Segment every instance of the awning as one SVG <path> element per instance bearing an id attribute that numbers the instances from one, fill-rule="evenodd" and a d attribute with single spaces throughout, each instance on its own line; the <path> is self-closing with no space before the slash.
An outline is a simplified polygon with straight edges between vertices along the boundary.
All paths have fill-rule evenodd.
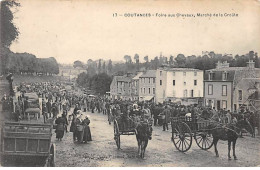
<path id="1" fill-rule="evenodd" d="M 149 101 L 153 99 L 155 97 L 153 96 L 144 96 L 143 99 L 145 101 Z"/>

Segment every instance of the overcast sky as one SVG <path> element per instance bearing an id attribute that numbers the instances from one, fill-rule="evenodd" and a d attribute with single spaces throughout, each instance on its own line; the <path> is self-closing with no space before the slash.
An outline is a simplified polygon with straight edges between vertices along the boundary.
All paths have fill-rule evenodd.
<path id="1" fill-rule="evenodd" d="M 90 1 L 77 0 L 72 1 L 66 0 L 24 0 L 20 2 L 21 6 L 15 14 L 15 24 L 19 28 L 20 34 L 17 41 L 12 44 L 11 49 L 15 52 L 26 52 L 31 53 L 41 58 L 54 57 L 61 63 L 71 63 L 76 60 L 80 60 L 85 62 L 89 59 L 101 59 L 123 60 L 123 56 L 127 54 L 133 57 L 135 53 L 139 54 L 142 62 L 144 56 L 148 55 L 150 59 L 160 55 L 160 52 L 167 57 L 171 54 L 175 56 L 180 53 L 187 55 L 201 55 L 202 51 L 214 51 L 217 53 L 240 54 L 244 54 L 251 50 L 260 53 L 260 2 L 254 1 L 190 1 L 186 0 L 182 1 L 141 1 Z M 237 13 L 239 17 L 218 17 L 164 18 L 158 18 L 154 17 L 148 18 L 128 17 L 112 17 L 113 13 L 123 14 L 126 13 L 150 13 L 154 14 L 159 13 L 178 13 L 187 14 L 208 13 Z"/>

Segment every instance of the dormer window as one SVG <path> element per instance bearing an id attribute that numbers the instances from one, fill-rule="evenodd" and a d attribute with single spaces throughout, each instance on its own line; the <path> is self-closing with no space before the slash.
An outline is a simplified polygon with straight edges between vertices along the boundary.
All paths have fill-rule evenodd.
<path id="1" fill-rule="evenodd" d="M 211 72 L 209 74 L 209 80 L 213 80 L 214 74 L 215 73 Z"/>
<path id="2" fill-rule="evenodd" d="M 222 80 L 225 81 L 226 81 L 228 77 L 228 73 L 226 71 L 222 73 Z"/>

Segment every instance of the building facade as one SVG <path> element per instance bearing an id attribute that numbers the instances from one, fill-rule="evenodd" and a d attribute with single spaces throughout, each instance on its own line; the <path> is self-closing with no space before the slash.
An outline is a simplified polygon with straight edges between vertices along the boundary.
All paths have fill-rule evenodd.
<path id="1" fill-rule="evenodd" d="M 133 77 L 132 82 L 132 96 L 133 100 L 139 100 L 139 77 L 144 73 L 142 72 L 138 72 L 136 76 Z"/>
<path id="2" fill-rule="evenodd" d="M 146 70 L 148 71 L 144 71 L 142 75 L 139 78 L 139 101 L 155 101 L 156 82 L 156 70 Z"/>
<path id="3" fill-rule="evenodd" d="M 156 103 L 161 103 L 165 101 L 177 102 L 178 101 L 182 103 L 187 105 L 190 104 L 198 104 L 198 98 L 204 97 L 203 96 L 203 71 L 197 69 L 187 68 L 177 68 L 161 67 L 156 70 Z"/>
<path id="4" fill-rule="evenodd" d="M 247 67 L 229 67 L 229 63 L 226 62 L 222 63 L 218 62 L 216 69 L 207 70 L 205 74 L 204 81 L 204 94 L 205 98 L 204 101 L 205 106 L 214 107 L 219 110 L 220 109 L 224 109 L 228 110 L 235 111 L 242 107 L 248 107 L 249 105 L 248 99 L 252 92 L 255 87 L 256 81 L 251 78 L 258 79 L 260 76 L 260 69 L 254 67 L 254 62 L 249 60 Z"/>
<path id="5" fill-rule="evenodd" d="M 132 73 L 128 73 L 128 74 L 121 76 L 114 76 L 114 77 L 110 85 L 110 95 L 112 99 L 133 100 L 132 99 L 132 78 L 134 77 Z"/>

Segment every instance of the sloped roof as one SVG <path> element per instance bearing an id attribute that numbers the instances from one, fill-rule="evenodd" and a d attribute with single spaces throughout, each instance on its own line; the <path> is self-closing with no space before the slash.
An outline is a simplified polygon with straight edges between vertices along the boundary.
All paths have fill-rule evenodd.
<path id="1" fill-rule="evenodd" d="M 228 67 L 226 68 L 222 68 L 207 70 L 205 74 L 204 75 L 204 80 L 207 81 L 209 80 L 209 73 L 213 72 L 213 77 L 212 81 L 223 81 L 222 79 L 222 75 L 224 71 L 225 72 L 229 75 L 227 75 L 227 80 L 224 81 L 231 81 L 233 82 L 233 85 L 235 88 L 240 81 L 245 81 L 244 78 L 260 78 L 260 69 L 258 68 L 240 67 Z"/>
<path id="2" fill-rule="evenodd" d="M 140 72 L 138 73 L 137 74 L 135 77 L 133 77 L 134 80 L 138 80 L 139 78 L 143 73 L 144 72 Z"/>
<path id="3" fill-rule="evenodd" d="M 129 76 L 125 75 L 121 76 L 117 79 L 117 81 L 130 82 L 131 82 L 131 81 L 133 77 L 133 75 Z"/>
<path id="4" fill-rule="evenodd" d="M 246 67 L 225 67 L 223 68 L 218 68 L 207 70 L 208 71 L 236 71 L 243 70 L 247 70 L 250 68 Z M 260 68 L 253 68 L 253 70 L 259 70 L 260 72 Z"/>
<path id="5" fill-rule="evenodd" d="M 148 70 L 144 72 L 143 73 L 140 77 L 141 78 L 145 78 L 143 77 L 148 78 L 146 77 L 150 78 L 149 77 L 155 78 L 156 76 L 156 70 Z"/>

